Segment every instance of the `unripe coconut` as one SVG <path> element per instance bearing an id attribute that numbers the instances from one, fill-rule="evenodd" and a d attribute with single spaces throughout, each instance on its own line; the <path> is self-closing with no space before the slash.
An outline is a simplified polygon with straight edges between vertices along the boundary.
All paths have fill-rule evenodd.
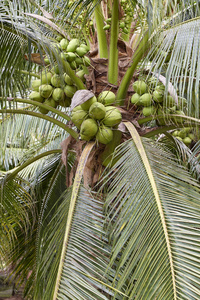
<path id="1" fill-rule="evenodd" d="M 86 66 L 90 66 L 91 65 L 90 58 L 86 56 L 84 56 L 84 60 L 83 61 L 85 65 Z"/>
<path id="2" fill-rule="evenodd" d="M 82 57 L 89 51 L 85 48 L 80 46 L 76 48 L 76 53 L 81 57 Z"/>
<path id="3" fill-rule="evenodd" d="M 67 52 L 75 52 L 76 49 L 79 45 L 79 40 L 77 39 L 72 39 L 69 43 L 67 47 Z"/>
<path id="4" fill-rule="evenodd" d="M 64 39 L 61 40 L 60 43 L 61 48 L 64 50 L 66 49 L 69 43 L 69 41 L 68 40 L 64 38 Z"/>
<path id="5" fill-rule="evenodd" d="M 64 100 L 60 100 L 58 101 L 58 105 L 60 105 L 62 107 L 69 107 L 71 104 L 71 98 L 67 97 L 65 97 Z"/>
<path id="6" fill-rule="evenodd" d="M 64 88 L 64 92 L 67 97 L 72 98 L 74 94 L 76 91 L 76 87 L 73 85 L 66 85 Z"/>
<path id="7" fill-rule="evenodd" d="M 152 102 L 152 98 L 150 93 L 145 93 L 141 96 L 140 97 L 140 102 L 142 106 L 146 106 L 146 107 L 150 106 Z"/>
<path id="8" fill-rule="evenodd" d="M 169 95 L 170 96 L 167 96 L 166 102 L 166 106 L 169 107 L 173 107 L 175 105 L 175 101 L 173 97 Z"/>
<path id="9" fill-rule="evenodd" d="M 179 132 L 180 131 L 176 130 L 171 134 L 176 137 L 179 136 Z"/>
<path id="10" fill-rule="evenodd" d="M 59 88 L 56 88 L 53 90 L 52 97 L 55 101 L 64 100 L 65 95 L 63 89 Z"/>
<path id="11" fill-rule="evenodd" d="M 98 96 L 98 102 L 102 103 L 104 106 L 108 106 L 114 103 L 116 98 L 115 94 L 111 91 L 105 91 L 101 92 Z"/>
<path id="12" fill-rule="evenodd" d="M 80 70 L 76 72 L 76 76 L 78 76 L 84 83 L 86 81 L 85 76 L 84 78 L 85 72 L 82 70 Z"/>
<path id="13" fill-rule="evenodd" d="M 189 133 L 188 136 L 191 140 L 195 140 L 195 135 L 193 133 Z"/>
<path id="14" fill-rule="evenodd" d="M 44 99 L 40 94 L 40 93 L 36 91 L 32 91 L 29 96 L 30 99 L 34 101 L 41 102 L 41 104 L 44 100 Z"/>
<path id="15" fill-rule="evenodd" d="M 41 84 L 41 80 L 39 79 L 32 81 L 31 84 L 33 90 L 39 92 L 39 88 Z"/>
<path id="16" fill-rule="evenodd" d="M 51 63 L 50 62 L 50 61 L 48 57 L 46 57 L 45 56 L 44 61 L 46 65 Z"/>
<path id="17" fill-rule="evenodd" d="M 133 84 L 133 87 L 134 91 L 140 95 L 141 95 L 147 92 L 148 87 L 146 83 L 144 81 L 140 80 L 137 81 L 136 80 Z"/>
<path id="18" fill-rule="evenodd" d="M 141 105 L 140 100 L 140 95 L 137 93 L 136 93 L 132 95 L 131 99 L 131 103 L 137 105 Z"/>
<path id="19" fill-rule="evenodd" d="M 94 119 L 100 120 L 104 118 L 106 113 L 106 109 L 104 105 L 102 103 L 96 102 L 94 103 L 90 106 L 89 113 L 90 117 Z"/>
<path id="20" fill-rule="evenodd" d="M 51 96 L 50 98 L 46 99 L 44 103 L 45 104 L 50 106 L 54 108 L 58 107 L 57 106 L 57 103 L 55 101 Z"/>
<path id="21" fill-rule="evenodd" d="M 94 137 L 87 136 L 83 134 L 80 134 L 81 140 L 89 141 Z"/>
<path id="22" fill-rule="evenodd" d="M 90 137 L 91 137 L 95 136 L 98 130 L 98 126 L 95 120 L 90 118 L 85 120 L 84 120 L 82 124 L 81 123 L 80 133 L 85 136 Z"/>
<path id="23" fill-rule="evenodd" d="M 85 111 L 81 109 L 79 110 L 78 110 L 72 113 L 71 119 L 75 126 L 79 129 L 80 129 L 81 125 L 86 118 L 88 117 L 88 113 Z"/>
<path id="24" fill-rule="evenodd" d="M 158 90 L 154 90 L 153 95 L 152 93 L 153 99 L 154 101 L 159 103 L 163 102 L 163 92 L 162 92 Z"/>
<path id="25" fill-rule="evenodd" d="M 60 88 L 62 85 L 61 77 L 57 74 L 54 74 L 51 79 L 51 84 L 55 87 Z"/>
<path id="26" fill-rule="evenodd" d="M 77 105 L 79 106 L 75 106 L 72 111 L 72 115 L 75 111 L 82 110 L 81 105 Z"/>
<path id="27" fill-rule="evenodd" d="M 103 124 L 107 126 L 112 127 L 118 125 L 121 121 L 122 120 L 122 116 L 119 110 L 116 108 L 112 106 L 107 106 L 106 109 L 106 114 L 104 119 L 103 120 Z"/>
<path id="28" fill-rule="evenodd" d="M 77 68 L 77 66 L 75 60 L 71 62 L 70 61 L 70 65 L 73 70 L 76 70 Z"/>
<path id="29" fill-rule="evenodd" d="M 81 43 L 80 46 L 81 47 L 85 48 L 87 51 L 87 53 L 90 49 L 90 47 L 83 43 Z"/>
<path id="30" fill-rule="evenodd" d="M 52 73 L 48 72 L 42 72 L 41 75 L 41 84 L 50 84 L 51 83 Z"/>
<path id="31" fill-rule="evenodd" d="M 98 131 L 96 135 L 96 140 L 101 143 L 104 144 L 108 144 L 111 140 L 112 142 L 113 136 L 113 132 L 111 128 L 105 126 L 101 126 Z"/>
<path id="32" fill-rule="evenodd" d="M 92 97 L 85 102 L 81 104 L 82 109 L 88 111 L 90 107 L 93 103 L 97 102 L 97 100 L 96 96 L 94 96 Z"/>
<path id="33" fill-rule="evenodd" d="M 192 141 L 190 137 L 186 137 L 183 139 L 183 143 L 188 146 L 190 145 Z"/>
<path id="34" fill-rule="evenodd" d="M 55 74 L 59 74 L 60 73 L 58 65 L 54 65 L 56 66 L 52 67 L 51 72 Z"/>
<path id="35" fill-rule="evenodd" d="M 39 107 L 39 111 L 43 114 L 47 114 L 49 111 L 49 110 L 45 108 Z"/>
<path id="36" fill-rule="evenodd" d="M 183 140 L 187 135 L 187 134 L 184 130 L 180 130 L 178 136 L 182 138 Z"/>
<path id="37" fill-rule="evenodd" d="M 83 65 L 83 59 L 80 57 L 76 57 L 75 60 L 76 65 L 78 66 Z"/>
<path id="38" fill-rule="evenodd" d="M 148 116 L 154 115 L 155 113 L 155 108 L 152 106 L 147 106 L 149 107 L 144 107 L 142 111 L 143 115 L 147 117 Z"/>
<path id="39" fill-rule="evenodd" d="M 66 58 L 68 62 L 73 62 L 76 58 L 77 57 L 75 53 L 71 52 L 67 52 L 66 54 Z"/>
<path id="40" fill-rule="evenodd" d="M 64 80 L 67 85 L 73 85 L 73 82 L 71 78 L 68 74 L 65 73 L 63 76 Z"/>
<path id="41" fill-rule="evenodd" d="M 53 91 L 53 87 L 51 85 L 45 84 L 43 85 L 41 85 L 39 89 L 39 91 L 40 95 L 44 98 L 49 98 L 51 95 Z"/>
<path id="42" fill-rule="evenodd" d="M 176 138 L 180 141 L 183 141 L 181 137 L 177 136 Z"/>

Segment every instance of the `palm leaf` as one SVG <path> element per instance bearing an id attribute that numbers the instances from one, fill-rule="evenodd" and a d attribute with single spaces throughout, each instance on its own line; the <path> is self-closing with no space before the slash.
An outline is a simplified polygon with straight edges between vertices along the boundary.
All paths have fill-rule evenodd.
<path id="1" fill-rule="evenodd" d="M 115 157 L 119 159 L 109 174 L 107 179 L 109 184 L 108 193 L 106 201 L 109 239 L 112 249 L 109 267 L 115 268 L 115 277 L 113 281 L 113 286 L 124 293 L 131 299 L 196 299 L 200 296 L 199 273 L 200 269 L 199 258 L 200 248 L 199 239 L 200 235 L 199 224 L 200 215 L 199 194 L 199 185 L 190 175 L 184 167 L 180 165 L 174 156 L 161 145 L 147 139 L 140 139 L 136 133 L 132 139 L 119 146 Z M 113 299 L 121 299 L 120 295 L 116 293 Z"/>

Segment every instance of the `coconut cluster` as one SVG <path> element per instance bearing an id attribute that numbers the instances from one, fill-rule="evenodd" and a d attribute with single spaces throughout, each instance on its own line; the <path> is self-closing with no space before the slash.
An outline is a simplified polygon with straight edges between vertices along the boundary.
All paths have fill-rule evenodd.
<path id="1" fill-rule="evenodd" d="M 177 105 L 173 97 L 168 93 L 166 97 L 165 92 L 165 86 L 161 83 L 156 84 L 156 79 L 153 78 L 149 80 L 148 84 L 141 80 L 135 81 L 133 84 L 133 90 L 136 92 L 132 95 L 131 99 L 131 103 L 142 108 L 142 113 L 145 117 L 153 115 L 177 114 L 181 115 L 185 115 L 184 111 L 179 108 L 182 107 L 184 103 L 184 99 L 179 98 L 179 104 Z M 161 124 L 159 125 L 163 125 L 165 124 Z"/>
<path id="2" fill-rule="evenodd" d="M 97 96 L 99 97 L 94 96 L 89 99 L 80 105 L 77 106 L 72 110 L 71 119 L 74 124 L 80 132 L 80 136 L 82 140 L 88 141 L 96 139 L 96 141 L 103 144 L 107 144 L 112 141 L 113 137 L 113 130 L 117 128 L 122 119 L 122 115 L 118 109 L 112 105 L 115 101 L 115 94 L 110 91 L 103 91 Z"/>
<path id="3" fill-rule="evenodd" d="M 77 90 L 77 88 L 70 76 L 66 73 L 60 73 L 58 65 L 56 65 L 51 69 L 49 64 L 41 73 L 40 78 L 32 81 L 32 91 L 29 96 L 31 100 L 43 103 L 55 108 L 58 106 L 69 107 L 71 103 L 71 99 Z M 87 71 L 87 68 L 90 64 L 90 59 L 85 55 L 89 50 L 88 46 L 77 39 L 73 39 L 69 41 L 63 37 L 59 43 L 54 43 L 54 46 L 59 49 L 62 60 L 66 60 L 70 64 L 71 68 L 75 70 L 76 76 L 80 78 L 85 83 L 85 75 Z M 39 108 L 40 112 L 44 114 L 48 113 L 48 110 L 43 108 Z M 43 59 L 47 65 L 50 62 L 47 56 Z"/>
<path id="4" fill-rule="evenodd" d="M 184 128 L 180 130 L 177 130 L 173 131 L 172 135 L 181 141 L 187 146 L 189 147 L 191 144 L 194 139 L 195 141 L 195 136 L 193 132 L 193 128 L 187 127 Z"/>

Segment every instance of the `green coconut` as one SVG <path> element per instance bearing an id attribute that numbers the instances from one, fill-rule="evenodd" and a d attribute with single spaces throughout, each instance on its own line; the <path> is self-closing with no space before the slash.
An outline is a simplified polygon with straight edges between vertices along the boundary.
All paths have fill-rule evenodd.
<path id="1" fill-rule="evenodd" d="M 64 38 L 60 41 L 60 45 L 62 49 L 63 50 L 67 49 L 67 47 L 69 43 L 70 42 L 66 39 Z"/>
<path id="2" fill-rule="evenodd" d="M 137 80 L 139 81 L 135 81 L 133 84 L 133 90 L 140 95 L 142 95 L 147 92 L 148 88 L 147 84 L 143 81 L 141 80 Z"/>
<path id="3" fill-rule="evenodd" d="M 106 144 L 107 144 L 112 141 L 113 137 L 113 132 L 111 128 L 105 126 L 101 126 L 98 131 L 96 135 L 96 139 L 99 143 Z"/>
<path id="4" fill-rule="evenodd" d="M 94 103 L 90 106 L 89 113 L 90 117 L 94 119 L 100 120 L 104 118 L 106 113 L 106 109 L 104 105 L 102 103 L 96 102 Z"/>
<path id="5" fill-rule="evenodd" d="M 84 47 L 80 46 L 76 48 L 76 53 L 81 57 L 82 57 L 89 51 Z"/>
<path id="6" fill-rule="evenodd" d="M 132 95 L 131 99 L 131 103 L 137 105 L 141 105 L 140 100 L 140 95 L 137 93 L 136 93 Z"/>
<path id="7" fill-rule="evenodd" d="M 46 99 L 44 103 L 45 104 L 50 106 L 54 108 L 58 107 L 57 106 L 57 104 L 55 100 L 51 97 L 47 99 Z"/>
<path id="8" fill-rule="evenodd" d="M 166 106 L 168 107 L 172 107 L 176 104 L 174 98 L 172 96 L 168 95 L 166 101 Z"/>
<path id="9" fill-rule="evenodd" d="M 75 86 L 73 85 L 66 85 L 64 88 L 64 92 L 67 97 L 72 98 L 76 91 L 77 90 Z"/>
<path id="10" fill-rule="evenodd" d="M 184 138 L 183 139 L 183 143 L 188 146 L 191 144 L 192 140 L 190 137 L 186 137 Z"/>
<path id="11" fill-rule="evenodd" d="M 83 59 L 80 57 L 76 57 L 75 60 L 76 65 L 78 66 L 83 65 Z"/>
<path id="12" fill-rule="evenodd" d="M 86 66 L 90 66 L 91 64 L 90 58 L 86 56 L 85 55 L 83 61 L 85 65 Z"/>
<path id="13" fill-rule="evenodd" d="M 32 91 L 29 96 L 30 99 L 34 101 L 41 102 L 41 104 L 44 100 L 44 99 L 40 94 L 40 93 L 36 91 Z"/>
<path id="14" fill-rule="evenodd" d="M 114 103 L 116 98 L 115 94 L 111 91 L 105 91 L 101 92 L 98 96 L 98 102 L 102 103 L 104 106 L 108 106 L 113 104 Z"/>
<path id="15" fill-rule="evenodd" d="M 154 90 L 153 95 L 152 93 L 153 99 L 154 101 L 159 103 L 163 102 L 163 92 L 159 90 Z"/>
<path id="16" fill-rule="evenodd" d="M 78 76 L 84 83 L 86 81 L 85 76 L 84 78 L 85 74 L 84 70 L 80 70 L 76 72 L 76 76 Z"/>
<path id="17" fill-rule="evenodd" d="M 144 107 L 142 111 L 142 112 L 145 117 L 150 116 L 155 114 L 155 110 L 156 111 L 154 106 L 147 106 L 149 107 Z"/>
<path id="18" fill-rule="evenodd" d="M 43 85 L 41 85 L 39 89 L 39 91 L 40 95 L 44 98 L 49 98 L 51 95 L 53 91 L 53 87 L 51 85 L 45 84 Z"/>
<path id="19" fill-rule="evenodd" d="M 112 127 L 117 125 L 121 122 L 122 118 L 122 116 L 119 110 L 116 108 L 112 106 L 107 106 L 106 109 L 106 114 L 103 120 L 102 119 L 103 124 L 109 127 Z"/>
<path id="20" fill-rule="evenodd" d="M 187 132 L 186 134 L 185 130 L 180 130 L 178 136 L 182 138 L 183 139 L 187 136 Z"/>
<path id="21" fill-rule="evenodd" d="M 79 110 L 77 110 L 73 112 L 72 113 L 71 119 L 75 126 L 79 129 L 80 129 L 81 125 L 86 118 L 88 117 L 88 113 L 85 111 L 81 109 Z"/>
<path id="22" fill-rule="evenodd" d="M 94 136 L 90 137 L 92 136 L 87 136 L 83 134 L 80 134 L 81 140 L 90 141 L 93 137 Z"/>
<path id="23" fill-rule="evenodd" d="M 41 84 L 50 84 L 51 83 L 52 73 L 48 72 L 42 72 L 41 75 Z"/>
<path id="24" fill-rule="evenodd" d="M 34 79 L 31 83 L 32 89 L 35 91 L 39 92 L 39 88 L 41 84 L 41 80 L 39 79 L 35 80 Z"/>
<path id="25" fill-rule="evenodd" d="M 67 52 L 66 55 L 66 57 L 67 61 L 71 63 L 72 62 L 77 58 L 75 57 L 77 57 L 75 53 L 71 52 Z"/>
<path id="26" fill-rule="evenodd" d="M 179 132 L 180 131 L 176 130 L 171 134 L 176 137 L 179 136 Z"/>
<path id="27" fill-rule="evenodd" d="M 85 136 L 90 137 L 94 137 L 96 134 L 98 130 L 98 126 L 95 120 L 90 118 L 85 120 L 84 120 L 81 125 L 80 129 L 80 133 Z"/>
<path id="28" fill-rule="evenodd" d="M 52 67 L 51 72 L 55 74 L 59 74 L 60 73 L 58 65 L 54 65 L 56 66 Z"/>
<path id="29" fill-rule="evenodd" d="M 195 135 L 193 133 L 189 133 L 188 136 L 191 140 L 195 140 Z"/>
<path id="30" fill-rule="evenodd" d="M 97 102 L 97 100 L 96 96 L 94 96 L 92 97 L 83 103 L 81 105 L 82 109 L 88 111 L 89 111 L 90 107 L 93 103 Z"/>
<path id="31" fill-rule="evenodd" d="M 60 105 L 62 107 L 69 107 L 71 104 L 71 98 L 68 97 L 64 97 L 64 100 L 60 100 L 58 101 L 58 105 Z"/>
<path id="32" fill-rule="evenodd" d="M 150 93 L 145 93 L 141 96 L 140 97 L 140 101 L 141 105 L 147 107 L 151 105 L 152 101 L 152 97 Z"/>
<path id="33" fill-rule="evenodd" d="M 76 39 L 72 39 L 69 43 L 67 47 L 67 52 L 75 52 L 77 47 L 79 46 L 79 40 L 75 38 Z"/>
<path id="34" fill-rule="evenodd" d="M 51 83 L 54 87 L 59 88 L 62 86 L 62 82 L 61 78 L 58 74 L 54 74 L 51 79 Z"/>
<path id="35" fill-rule="evenodd" d="M 79 110 L 83 110 L 82 109 L 81 105 L 77 105 L 79 106 L 75 106 L 72 111 L 72 115 L 75 111 Z"/>
<path id="36" fill-rule="evenodd" d="M 64 80 L 67 85 L 73 85 L 73 82 L 71 78 L 68 74 L 65 73 L 63 76 Z"/>
<path id="37" fill-rule="evenodd" d="M 55 101 L 64 100 L 65 95 L 63 89 L 59 88 L 56 88 L 53 90 L 52 97 Z"/>

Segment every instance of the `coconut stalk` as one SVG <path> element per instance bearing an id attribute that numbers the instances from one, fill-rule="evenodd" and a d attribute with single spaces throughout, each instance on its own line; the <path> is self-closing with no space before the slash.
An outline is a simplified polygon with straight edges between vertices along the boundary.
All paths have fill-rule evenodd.
<path id="1" fill-rule="evenodd" d="M 149 46 L 148 40 L 149 38 L 149 32 L 148 29 L 145 33 L 133 55 L 132 60 L 132 65 L 129 67 L 124 76 L 119 87 L 116 97 L 116 99 L 119 104 L 119 105 L 123 105 L 125 100 L 128 89 L 134 73 L 138 64 L 141 60 L 142 58 Z"/>
<path id="2" fill-rule="evenodd" d="M 104 19 L 102 11 L 100 4 L 101 3 L 97 0 L 94 1 L 95 6 L 94 13 L 96 25 L 97 32 L 98 46 L 99 57 L 102 58 L 108 58 L 108 52 L 106 34 L 104 30 L 103 31 L 104 23 Z"/>
<path id="3" fill-rule="evenodd" d="M 110 40 L 109 58 L 108 73 L 108 81 L 109 83 L 117 85 L 118 79 L 118 51 L 117 46 L 119 31 L 119 0 L 113 0 L 112 11 L 111 27 Z"/>

